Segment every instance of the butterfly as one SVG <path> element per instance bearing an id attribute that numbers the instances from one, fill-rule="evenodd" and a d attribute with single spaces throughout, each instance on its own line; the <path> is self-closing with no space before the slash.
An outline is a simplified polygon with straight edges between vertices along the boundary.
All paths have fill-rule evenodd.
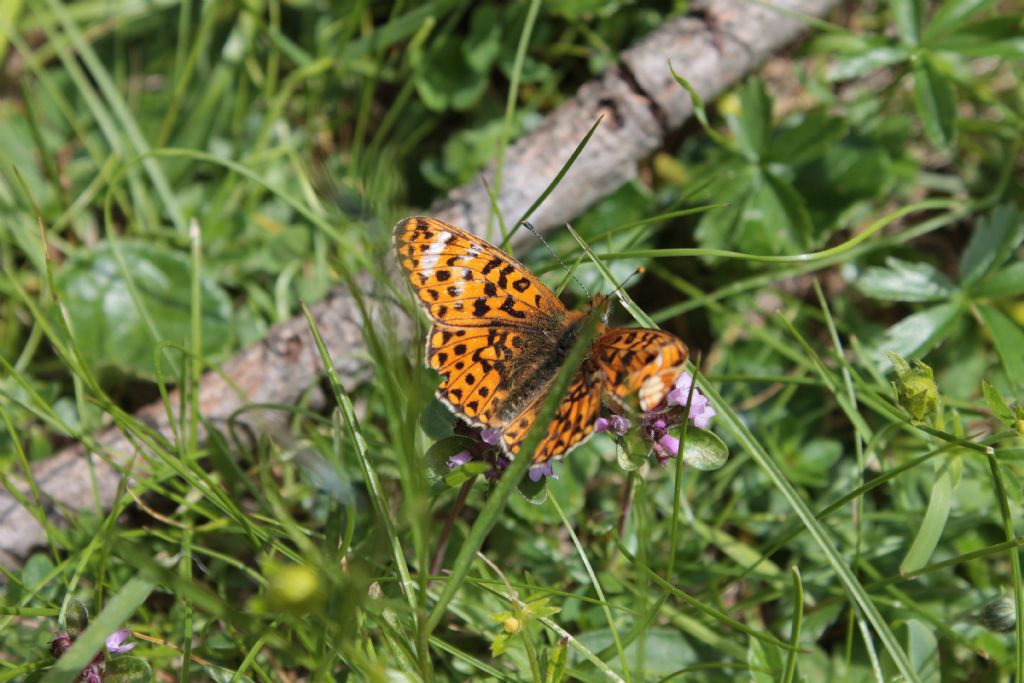
<path id="1" fill-rule="evenodd" d="M 587 319 L 588 311 L 569 311 L 559 298 L 522 264 L 497 247 L 464 230 L 430 217 L 409 217 L 397 223 L 393 234 L 398 260 L 432 325 L 427 338 L 426 363 L 444 377 L 436 395 L 451 411 L 473 426 L 499 430 L 501 447 L 508 457 L 515 457 L 542 408 L 557 375 Z M 641 410 L 648 411 L 662 403 L 683 368 L 689 350 L 675 335 L 656 329 L 606 328 L 602 319 L 597 334 L 532 456 L 537 464 L 565 455 L 592 435 L 604 400 L 618 407 L 636 392 Z"/>

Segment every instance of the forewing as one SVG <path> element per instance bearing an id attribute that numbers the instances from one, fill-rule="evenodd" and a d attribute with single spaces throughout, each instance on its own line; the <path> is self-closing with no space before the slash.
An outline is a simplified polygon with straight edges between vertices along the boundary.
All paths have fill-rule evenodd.
<path id="1" fill-rule="evenodd" d="M 395 227 L 394 238 L 399 260 L 424 309 L 433 320 L 451 326 L 488 326 L 496 324 L 515 326 L 543 326 L 562 319 L 568 311 L 555 294 L 521 264 L 503 251 L 470 233 L 433 218 L 414 217 L 401 220 Z"/>
<path id="2" fill-rule="evenodd" d="M 689 353 L 684 343 L 672 334 L 661 330 L 637 328 L 614 328 L 606 331 L 596 342 L 593 356 L 605 377 L 605 390 L 620 400 L 634 393 L 639 393 L 640 408 L 645 411 L 651 410 L 662 402 L 683 369 Z"/>
<path id="3" fill-rule="evenodd" d="M 541 464 L 555 457 L 563 456 L 587 439 L 592 433 L 600 411 L 602 388 L 602 378 L 598 372 L 589 369 L 586 363 L 573 378 L 544 436 L 534 452 L 533 461 Z M 502 442 L 507 453 L 515 457 L 520 451 L 522 444 L 539 413 L 549 392 L 544 391 L 516 417 L 511 420 L 502 433 Z"/>

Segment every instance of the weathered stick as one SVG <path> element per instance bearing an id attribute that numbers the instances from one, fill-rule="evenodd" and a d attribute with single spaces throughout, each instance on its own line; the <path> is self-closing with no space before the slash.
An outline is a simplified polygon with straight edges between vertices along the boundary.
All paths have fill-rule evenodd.
<path id="1" fill-rule="evenodd" d="M 690 98 L 676 83 L 668 70 L 669 59 L 705 99 L 712 99 L 757 67 L 765 58 L 794 39 L 805 26 L 798 14 L 821 17 L 839 0 L 778 0 L 770 5 L 736 0 L 708 0 L 702 17 L 684 17 L 670 21 L 621 55 L 621 63 L 581 87 L 574 97 L 549 114 L 542 126 L 509 147 L 497 206 L 508 221 L 515 221 L 544 190 L 599 115 L 605 118 L 566 177 L 530 219 L 539 230 L 549 230 L 571 219 L 637 175 L 640 163 L 660 147 L 667 133 L 679 127 L 692 113 Z M 205 419 L 221 423 L 247 405 L 262 403 L 294 404 L 316 384 L 322 368 L 302 315 L 274 327 L 265 340 L 240 352 L 221 369 L 236 388 L 215 372 L 205 374 L 200 390 L 200 410 Z M 94 437 L 100 453 L 91 455 L 82 444 L 69 447 L 33 467 L 34 476 L 45 498 L 46 513 L 56 522 L 98 502 L 107 510 L 113 503 L 120 477 L 118 469 L 136 455 L 134 446 L 118 429 L 112 427 Z M 361 332 L 364 322 L 347 289 L 338 286 L 312 310 L 342 379 L 349 389 L 366 379 L 369 363 Z M 42 526 L 6 491 L 0 493 L 0 562 L 9 567 L 19 564 L 32 549 L 47 542 Z M 478 181 L 455 190 L 432 214 L 468 230 L 484 230 L 491 206 L 484 184 Z M 237 422 L 255 433 L 287 433 L 287 412 L 261 410 L 244 413 Z M 170 422 L 161 402 L 142 408 L 136 416 L 171 439 Z M 31 500 L 29 488 L 20 482 L 17 488 Z M 491 168 L 484 175 L 491 181 L 494 174 Z M 412 327 L 397 333 L 408 336 Z M 516 237 L 529 238 L 522 230 Z"/>

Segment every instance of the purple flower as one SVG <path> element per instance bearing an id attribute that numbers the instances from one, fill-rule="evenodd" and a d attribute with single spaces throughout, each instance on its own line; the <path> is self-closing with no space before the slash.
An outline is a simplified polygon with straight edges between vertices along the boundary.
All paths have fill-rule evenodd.
<path id="1" fill-rule="evenodd" d="M 678 377 L 673 388 L 666 397 L 668 406 L 679 406 L 683 407 L 687 405 L 687 400 L 690 399 L 689 418 L 698 428 L 704 429 L 708 427 L 710 420 L 716 413 L 706 397 L 704 396 L 694 387 L 690 394 L 693 383 L 693 378 L 689 373 L 684 371 Z"/>
<path id="2" fill-rule="evenodd" d="M 542 477 L 547 477 L 558 480 L 558 475 L 554 473 L 553 466 L 553 461 L 550 460 L 543 463 L 532 465 L 529 469 L 528 475 L 531 481 L 535 482 L 539 481 Z"/>
<path id="3" fill-rule="evenodd" d="M 508 467 L 511 461 L 504 455 L 500 453 L 496 453 L 493 460 L 492 469 L 484 473 L 484 476 L 489 479 L 497 479 Z"/>
<path id="4" fill-rule="evenodd" d="M 609 431 L 619 436 L 624 436 L 631 426 L 630 420 L 614 413 L 610 418 L 598 417 L 594 426 L 594 431 L 598 433 Z"/>
<path id="5" fill-rule="evenodd" d="M 480 439 L 487 444 L 493 446 L 498 444 L 501 436 L 501 432 L 499 429 L 489 428 L 485 428 L 480 431 Z"/>
<path id="6" fill-rule="evenodd" d="M 130 636 L 130 632 L 126 629 L 120 629 L 106 638 L 106 648 L 112 654 L 118 654 L 130 651 L 138 644 L 134 643 L 123 644 Z"/>
<path id="7" fill-rule="evenodd" d="M 447 464 L 450 469 L 454 469 L 467 463 L 472 460 L 472 455 L 469 450 L 464 450 L 448 458 Z"/>
<path id="8" fill-rule="evenodd" d="M 667 460 L 674 457 L 678 454 L 680 442 L 679 439 L 666 432 L 653 443 L 653 448 L 660 464 L 664 465 Z"/>

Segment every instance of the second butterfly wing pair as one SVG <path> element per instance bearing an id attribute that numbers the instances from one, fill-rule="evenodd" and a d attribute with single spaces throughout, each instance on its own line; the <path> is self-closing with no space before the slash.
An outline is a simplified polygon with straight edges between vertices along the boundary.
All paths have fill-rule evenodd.
<path id="1" fill-rule="evenodd" d="M 552 291 L 515 259 L 477 236 L 433 218 L 413 217 L 400 221 L 393 230 L 398 259 L 433 325 L 428 335 L 426 361 L 444 377 L 436 396 L 471 425 L 500 430 L 502 449 L 511 457 L 517 455 L 586 319 L 586 312 L 569 311 Z M 683 368 L 688 350 L 678 338 L 662 330 L 623 328 L 604 329 L 603 324 L 533 455 L 537 463 L 566 454 L 592 435 L 604 399 L 618 404 L 636 391 L 641 410 L 650 410 L 662 402 Z"/>

